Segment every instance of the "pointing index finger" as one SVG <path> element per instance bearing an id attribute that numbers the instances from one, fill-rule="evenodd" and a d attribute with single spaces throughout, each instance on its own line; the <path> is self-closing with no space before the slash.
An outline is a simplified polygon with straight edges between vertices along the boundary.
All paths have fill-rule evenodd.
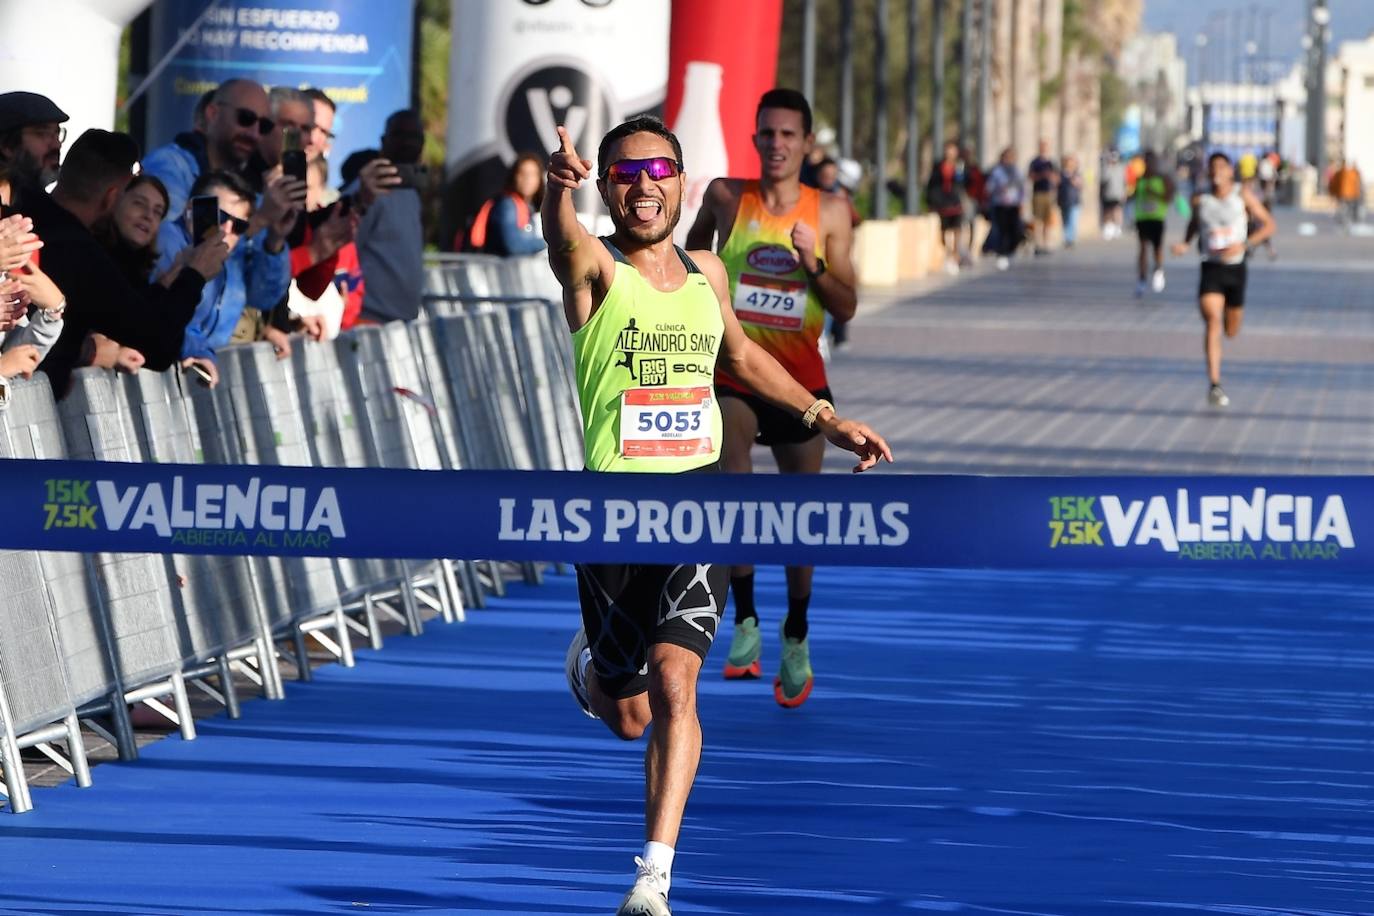
<path id="1" fill-rule="evenodd" d="M 564 126 L 560 125 L 556 129 L 560 138 L 560 150 L 573 159 L 578 160 L 573 142 L 568 132 Z"/>

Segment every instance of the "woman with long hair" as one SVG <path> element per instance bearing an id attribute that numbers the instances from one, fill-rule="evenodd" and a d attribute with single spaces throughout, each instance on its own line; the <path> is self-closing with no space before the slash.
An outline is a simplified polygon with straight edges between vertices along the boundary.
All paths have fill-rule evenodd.
<path id="1" fill-rule="evenodd" d="M 545 242 L 535 230 L 534 214 L 538 212 L 542 197 L 544 166 L 542 157 L 527 153 L 516 158 L 509 171 L 502 191 L 484 205 L 475 220 L 469 236 L 469 249 L 502 256 L 534 255 L 545 250 Z"/>

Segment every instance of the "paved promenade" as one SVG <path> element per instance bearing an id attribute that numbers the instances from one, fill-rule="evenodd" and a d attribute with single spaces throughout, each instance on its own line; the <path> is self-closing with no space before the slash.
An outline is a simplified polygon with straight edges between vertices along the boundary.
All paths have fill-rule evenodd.
<path id="1" fill-rule="evenodd" d="M 1209 408 L 1196 297 L 1197 257 L 1169 258 L 1167 291 L 1134 299 L 1135 238 L 1084 244 L 1078 251 L 1018 260 L 1010 271 L 998 273 L 989 265 L 918 295 L 864 295 L 850 344 L 831 365 L 832 383 L 842 410 L 877 424 L 899 446 L 899 471 L 925 473 L 1053 474 L 1248 473 L 1342 474 L 1374 472 L 1374 239 L 1338 236 L 1326 218 L 1314 218 L 1320 234 L 1307 239 L 1297 236 L 1298 217 L 1282 216 L 1278 261 L 1254 257 L 1241 337 L 1224 343 L 1223 382 L 1233 402 L 1224 412 Z M 1171 240 L 1181 240 L 1182 223 L 1171 227 Z"/>

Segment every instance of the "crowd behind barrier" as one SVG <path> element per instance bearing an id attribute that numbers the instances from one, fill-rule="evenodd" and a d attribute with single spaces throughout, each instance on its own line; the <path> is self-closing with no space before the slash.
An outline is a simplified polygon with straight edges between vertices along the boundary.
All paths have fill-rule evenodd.
<path id="1" fill-rule="evenodd" d="M 93 367 L 76 371 L 70 395 L 56 403 L 45 375 L 14 382 L 10 409 L 0 413 L 0 458 L 75 459 L 146 462 L 434 469 L 562 470 L 582 467 L 580 430 L 568 340 L 543 257 L 504 259 L 482 255 L 446 255 L 427 263 L 424 303 L 419 320 L 360 327 L 327 343 L 303 342 L 283 361 L 266 342 L 220 350 L 221 382 L 213 389 L 176 370 L 127 375 Z M 175 724 L 186 741 L 196 737 L 188 690 L 200 690 L 237 718 L 236 673 L 258 685 L 269 700 L 285 698 L 278 653 L 292 653 L 299 678 L 309 679 L 311 638 L 345 666 L 354 665 L 351 633 L 381 649 L 381 622 L 389 620 L 418 635 L 428 617 L 457 622 L 488 593 L 501 593 L 507 569 L 493 559 L 436 557 L 408 560 L 47 553 L 0 551 L 0 592 L 6 599 L 0 622 L 0 755 L 9 810 L 18 814 L 33 807 L 20 750 L 35 747 L 86 786 L 92 781 L 82 738 L 83 726 L 112 744 L 123 761 L 138 757 L 129 708 L 142 703 Z M 71 482 L 50 481 L 53 504 L 66 502 Z M 530 582 L 539 581 L 539 566 L 525 562 L 516 572 Z"/>

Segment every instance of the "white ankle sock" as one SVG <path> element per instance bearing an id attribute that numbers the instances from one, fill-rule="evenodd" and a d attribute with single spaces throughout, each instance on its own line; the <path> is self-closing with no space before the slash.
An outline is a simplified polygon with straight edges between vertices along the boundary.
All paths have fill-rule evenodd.
<path id="1" fill-rule="evenodd" d="M 645 844 L 642 855 L 642 859 L 651 869 L 666 876 L 665 883 L 665 891 L 671 884 L 671 872 L 675 852 L 674 848 L 662 843 L 650 841 Z"/>

